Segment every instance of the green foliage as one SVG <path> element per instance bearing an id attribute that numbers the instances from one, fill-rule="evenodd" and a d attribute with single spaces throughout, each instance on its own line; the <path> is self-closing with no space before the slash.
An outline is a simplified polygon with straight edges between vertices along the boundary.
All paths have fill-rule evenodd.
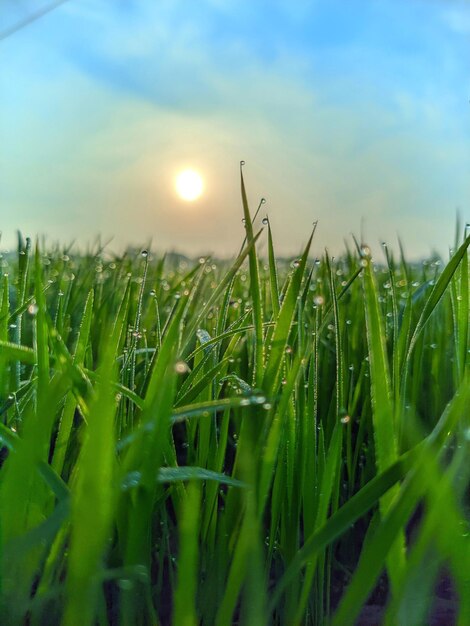
<path id="1" fill-rule="evenodd" d="M 193 263 L 176 256 L 153 258 L 149 251 L 113 256 L 100 249 L 81 255 L 57 248 L 47 250 L 19 237 L 18 253 L 3 255 L 0 294 L 0 609 L 3 624 L 123 625 L 226 626 L 233 624 L 294 626 L 353 625 L 375 587 L 390 581 L 383 620 L 387 624 L 427 624 L 436 580 L 444 566 L 459 595 L 458 624 L 470 623 L 468 459 L 470 440 L 469 282 L 468 235 L 444 268 L 438 259 L 409 264 L 402 253 L 398 263 L 386 247 L 384 265 L 374 259 L 365 244 L 339 258 L 310 259 L 310 249 L 318 244 L 311 235 L 300 257 L 289 262 L 275 256 L 275 236 L 268 223 L 266 264 L 259 254 L 258 241 L 265 236 L 251 213 L 242 176 L 242 203 L 247 238 L 233 263 L 204 259 Z"/>

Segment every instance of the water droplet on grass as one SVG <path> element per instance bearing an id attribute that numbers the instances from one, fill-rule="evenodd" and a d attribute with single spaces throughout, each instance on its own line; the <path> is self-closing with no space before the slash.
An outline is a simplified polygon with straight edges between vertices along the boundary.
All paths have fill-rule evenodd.
<path id="1" fill-rule="evenodd" d="M 141 256 L 145 258 L 148 256 L 148 250 L 144 249 L 143 251 L 142 249 Z"/>
<path id="2" fill-rule="evenodd" d="M 189 371 L 189 367 L 187 363 L 183 361 L 177 361 L 175 364 L 174 368 L 176 373 L 179 374 L 183 374 L 188 372 Z"/>
<path id="3" fill-rule="evenodd" d="M 266 217 L 265 216 L 262 220 L 262 224 L 267 225 L 269 222 L 268 218 Z"/>

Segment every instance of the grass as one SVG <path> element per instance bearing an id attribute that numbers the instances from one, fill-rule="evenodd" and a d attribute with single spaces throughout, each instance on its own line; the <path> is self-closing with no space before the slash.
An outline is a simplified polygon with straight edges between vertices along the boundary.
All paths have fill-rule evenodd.
<path id="1" fill-rule="evenodd" d="M 402 253 L 398 259 L 385 247 L 385 264 L 376 263 L 369 247 L 362 243 L 339 258 L 311 259 L 312 233 L 301 256 L 290 263 L 277 259 L 269 221 L 252 220 L 242 174 L 242 206 L 247 239 L 233 263 L 204 259 L 192 264 L 178 257 L 155 258 L 146 250 L 113 258 L 102 249 L 80 254 L 56 247 L 49 250 L 19 238 L 17 253 L 3 255 L 0 294 L 0 495 L 1 613 L 4 624 L 83 626 L 117 624 L 193 626 L 354 624 L 371 594 L 385 604 L 383 624 L 427 625 L 436 582 L 445 569 L 457 593 L 456 624 L 470 624 L 469 466 L 470 426 L 469 289 L 468 232 L 456 234 L 455 252 L 445 266 L 437 259 L 410 264 Z M 267 233 L 268 259 L 259 259 L 258 243 Z"/>

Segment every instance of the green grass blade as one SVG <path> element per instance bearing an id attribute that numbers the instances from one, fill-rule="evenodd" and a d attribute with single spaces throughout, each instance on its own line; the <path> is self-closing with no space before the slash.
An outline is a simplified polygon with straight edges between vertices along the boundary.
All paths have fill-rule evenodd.
<path id="1" fill-rule="evenodd" d="M 386 347 L 385 333 L 371 261 L 366 259 L 367 264 L 364 270 L 364 294 L 367 334 L 370 368 L 372 409 L 376 460 L 378 471 L 383 472 L 396 461 L 398 453 L 396 431 L 394 423 L 395 415 Z M 396 544 L 388 562 L 389 572 L 392 584 L 398 579 L 405 565 L 404 560 L 404 536 L 397 538 Z M 389 493 L 383 497 L 380 503 L 381 514 L 385 515 L 396 494 L 397 489 L 391 489 Z"/>

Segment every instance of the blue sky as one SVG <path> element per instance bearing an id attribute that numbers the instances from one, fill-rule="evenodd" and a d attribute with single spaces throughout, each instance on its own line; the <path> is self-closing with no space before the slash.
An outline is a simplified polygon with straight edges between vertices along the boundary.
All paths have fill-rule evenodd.
<path id="1" fill-rule="evenodd" d="M 114 249 L 151 240 L 155 248 L 194 253 L 233 254 L 243 237 L 239 192 L 238 161 L 244 158 L 246 182 L 253 208 L 264 195 L 279 253 L 295 254 L 301 247 L 314 220 L 320 220 L 316 240 L 317 253 L 326 246 L 335 254 L 343 250 L 343 239 L 362 230 L 373 249 L 383 239 L 394 245 L 398 232 L 411 256 L 425 255 L 436 247 L 444 256 L 453 240 L 457 207 L 465 221 L 470 219 L 470 3 L 456 0 L 359 1 L 317 0 L 231 1 L 71 0 L 0 42 L 0 204 L 3 246 L 12 245 L 17 227 L 29 235 L 44 234 L 51 240 L 88 242 L 98 233 L 113 238 Z M 177 199 L 173 186 L 174 175 L 185 166 L 198 167 L 206 181 L 206 194 L 192 205 Z M 48 3 L 42 0 L 3 0 L 0 9 L 0 34 Z"/>

